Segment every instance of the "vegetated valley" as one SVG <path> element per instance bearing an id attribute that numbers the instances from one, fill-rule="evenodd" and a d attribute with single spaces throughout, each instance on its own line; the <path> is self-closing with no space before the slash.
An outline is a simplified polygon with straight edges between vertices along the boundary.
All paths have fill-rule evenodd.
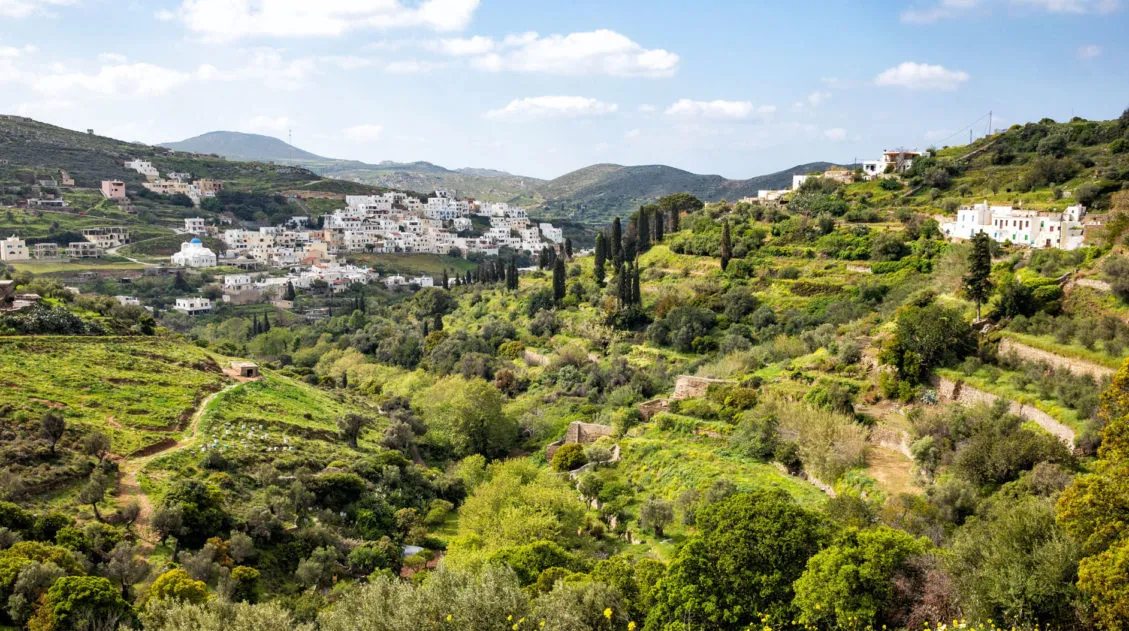
<path id="1" fill-rule="evenodd" d="M 0 124 L 0 232 L 57 242 L 109 218 L 134 230 L 134 242 L 116 255 L 86 262 L 5 265 L 0 300 L 37 295 L 34 306 L 0 311 L 0 626 L 23 629 L 622 630 L 861 629 L 1120 629 L 1129 621 L 1129 367 L 1129 161 L 1129 111 L 1113 121 L 1041 121 L 922 156 L 902 175 L 843 183 L 813 176 L 779 203 L 704 203 L 686 192 L 663 196 L 600 229 L 589 252 L 550 249 L 522 273 L 513 260 L 367 255 L 370 263 L 443 274 L 443 284 L 414 291 L 356 283 L 336 292 L 317 286 L 280 305 L 220 303 L 211 314 L 191 316 L 170 309 L 176 297 L 209 293 L 232 270 L 208 269 L 120 278 L 180 248 L 177 224 L 198 213 L 252 223 L 332 210 L 325 200 L 289 200 L 279 194 L 291 188 L 363 193 L 370 189 L 291 167 L 221 160 L 75 134 L 20 119 Z M 985 201 L 1047 210 L 1082 203 L 1094 217 L 1081 250 L 1033 249 L 983 238 L 948 243 L 939 226 L 962 205 Z M 127 182 L 134 213 L 82 190 L 136 156 L 234 183 L 198 209 Z M 68 169 L 78 182 L 66 214 L 16 207 L 52 169 Z M 115 300 L 124 290 L 141 299 L 143 307 Z"/>

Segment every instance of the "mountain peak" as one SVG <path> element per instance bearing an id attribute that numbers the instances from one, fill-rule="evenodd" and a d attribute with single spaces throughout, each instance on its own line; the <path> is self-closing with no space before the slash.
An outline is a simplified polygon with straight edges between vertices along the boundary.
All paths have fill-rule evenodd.
<path id="1" fill-rule="evenodd" d="M 213 131 L 191 138 L 177 142 L 160 143 L 161 146 L 177 151 L 207 154 L 216 154 L 228 159 L 242 161 L 257 161 L 324 160 L 324 158 L 293 146 L 277 138 L 265 135 L 230 131 Z"/>

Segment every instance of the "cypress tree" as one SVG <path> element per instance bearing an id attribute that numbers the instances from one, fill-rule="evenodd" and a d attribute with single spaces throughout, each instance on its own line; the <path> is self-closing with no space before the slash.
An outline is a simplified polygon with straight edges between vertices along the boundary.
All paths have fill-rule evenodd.
<path id="1" fill-rule="evenodd" d="M 641 304 L 641 291 L 640 272 L 637 264 L 635 264 L 632 276 L 632 303 L 637 306 Z"/>
<path id="2" fill-rule="evenodd" d="M 284 296 L 285 300 L 293 301 L 296 297 L 295 289 L 292 282 L 288 281 Z"/>
<path id="3" fill-rule="evenodd" d="M 444 268 L 442 274 L 442 289 L 449 289 L 449 280 L 447 270 L 448 269 Z"/>
<path id="4" fill-rule="evenodd" d="M 639 252 L 644 252 L 649 248 L 650 240 L 650 233 L 649 210 L 645 207 L 641 207 L 639 213 L 637 223 L 637 240 Z"/>
<path id="5" fill-rule="evenodd" d="M 257 315 L 253 315 L 252 328 L 252 336 L 258 336 L 261 332 L 260 327 Z"/>
<path id="6" fill-rule="evenodd" d="M 437 313 L 434 317 L 432 329 L 434 331 L 443 331 L 444 325 L 442 315 Z"/>
<path id="7" fill-rule="evenodd" d="M 268 315 L 264 313 L 263 326 L 263 333 L 271 331 L 271 326 Z"/>
<path id="8" fill-rule="evenodd" d="M 512 256 L 506 270 L 505 278 L 507 289 L 515 291 L 519 288 L 519 277 L 516 265 L 516 258 Z"/>
<path id="9" fill-rule="evenodd" d="M 564 242 L 564 246 L 566 255 L 570 261 L 573 257 L 573 247 L 572 243 L 571 238 L 566 238 Z"/>
<path id="10" fill-rule="evenodd" d="M 654 231 L 655 235 L 654 240 L 656 244 L 662 242 L 664 237 L 665 220 L 664 215 L 660 209 L 655 209 L 654 213 Z"/>
<path id="11" fill-rule="evenodd" d="M 972 249 L 969 254 L 968 265 L 968 271 L 963 280 L 964 289 L 967 297 L 976 302 L 977 314 L 977 320 L 981 319 L 981 306 L 991 295 L 993 287 L 990 279 L 991 267 L 990 238 L 984 233 L 978 233 L 972 240 Z"/>
<path id="12" fill-rule="evenodd" d="M 548 265 L 548 253 L 547 248 L 542 248 L 539 253 L 538 264 L 538 268 L 543 271 Z"/>
<path id="13" fill-rule="evenodd" d="M 607 256 L 607 242 L 602 233 L 597 233 L 596 237 L 594 259 L 594 276 L 598 286 L 603 287 L 605 282 L 605 268 Z"/>
<path id="14" fill-rule="evenodd" d="M 724 272 L 727 268 L 731 258 L 731 246 L 730 241 L 729 226 L 727 221 L 723 221 L 722 227 L 721 246 L 720 259 L 721 257 L 721 270 Z"/>
<path id="15" fill-rule="evenodd" d="M 557 258 L 554 265 L 553 274 L 553 287 L 554 301 L 559 305 L 564 298 L 566 293 L 565 279 L 566 272 L 563 258 Z"/>
<path id="16" fill-rule="evenodd" d="M 629 291 L 630 283 L 626 276 L 626 271 L 622 262 L 616 266 L 616 283 L 617 297 L 620 303 L 621 310 L 629 303 Z"/>
<path id="17" fill-rule="evenodd" d="M 619 217 L 617 217 L 613 220 L 612 229 L 611 254 L 617 268 L 624 259 L 623 252 L 622 227 Z"/>
<path id="18" fill-rule="evenodd" d="M 680 220 L 679 211 L 677 207 L 671 209 L 670 214 L 670 218 L 671 232 L 678 232 L 680 229 L 679 222 Z"/>

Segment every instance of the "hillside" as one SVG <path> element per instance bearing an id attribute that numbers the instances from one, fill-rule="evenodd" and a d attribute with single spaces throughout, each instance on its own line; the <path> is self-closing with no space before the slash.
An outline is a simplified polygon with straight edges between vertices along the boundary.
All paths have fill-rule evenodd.
<path id="1" fill-rule="evenodd" d="M 161 143 L 158 145 L 175 151 L 217 155 L 231 160 L 268 162 L 295 161 L 311 161 L 324 160 L 319 156 L 297 148 L 279 139 L 264 135 L 224 131 L 214 131 L 181 141 Z"/>
<path id="2" fill-rule="evenodd" d="M 254 159 L 301 166 L 326 177 L 394 189 L 428 193 L 440 188 L 456 191 L 458 195 L 486 201 L 507 202 L 528 207 L 542 217 L 594 225 L 605 225 L 615 216 L 625 216 L 651 200 L 677 192 L 688 192 L 705 201 L 733 200 L 756 195 L 759 189 L 778 189 L 790 186 L 792 175 L 824 170 L 831 163 L 819 162 L 801 165 L 779 172 L 743 180 L 729 180 L 717 175 L 701 175 L 662 165 L 625 166 L 610 164 L 592 165 L 550 180 L 520 176 L 492 169 L 474 168 L 449 169 L 427 162 L 400 163 L 387 161 L 376 164 L 320 157 L 269 137 L 229 132 L 214 132 L 190 139 L 161 145 L 181 150 L 217 154 L 232 160 Z"/>
<path id="3" fill-rule="evenodd" d="M 704 201 L 736 200 L 746 197 L 756 197 L 758 189 L 779 189 L 791 186 L 793 175 L 821 171 L 832 165 L 824 161 L 797 166 L 780 172 L 744 180 L 729 180 L 717 175 L 700 175 L 663 165 L 627 166 L 604 164 L 587 167 L 552 180 L 537 188 L 532 196 L 522 195 L 511 201 L 537 205 L 545 216 L 594 224 L 607 224 L 616 216 L 626 216 L 642 205 L 658 198 L 678 192 L 688 192 Z"/>

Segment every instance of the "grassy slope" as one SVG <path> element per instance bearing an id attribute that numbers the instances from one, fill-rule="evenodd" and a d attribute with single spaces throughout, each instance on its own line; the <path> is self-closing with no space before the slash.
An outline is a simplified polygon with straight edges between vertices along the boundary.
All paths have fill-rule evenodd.
<path id="1" fill-rule="evenodd" d="M 201 349 L 176 341 L 153 338 L 3 337 L 0 341 L 0 405 L 11 405 L 37 418 L 48 410 L 48 404 L 60 410 L 69 423 L 77 425 L 80 431 L 99 429 L 111 436 L 113 452 L 127 454 L 177 434 L 175 427 L 186 419 L 198 400 L 208 393 L 219 389 L 226 381 L 215 358 Z"/>

